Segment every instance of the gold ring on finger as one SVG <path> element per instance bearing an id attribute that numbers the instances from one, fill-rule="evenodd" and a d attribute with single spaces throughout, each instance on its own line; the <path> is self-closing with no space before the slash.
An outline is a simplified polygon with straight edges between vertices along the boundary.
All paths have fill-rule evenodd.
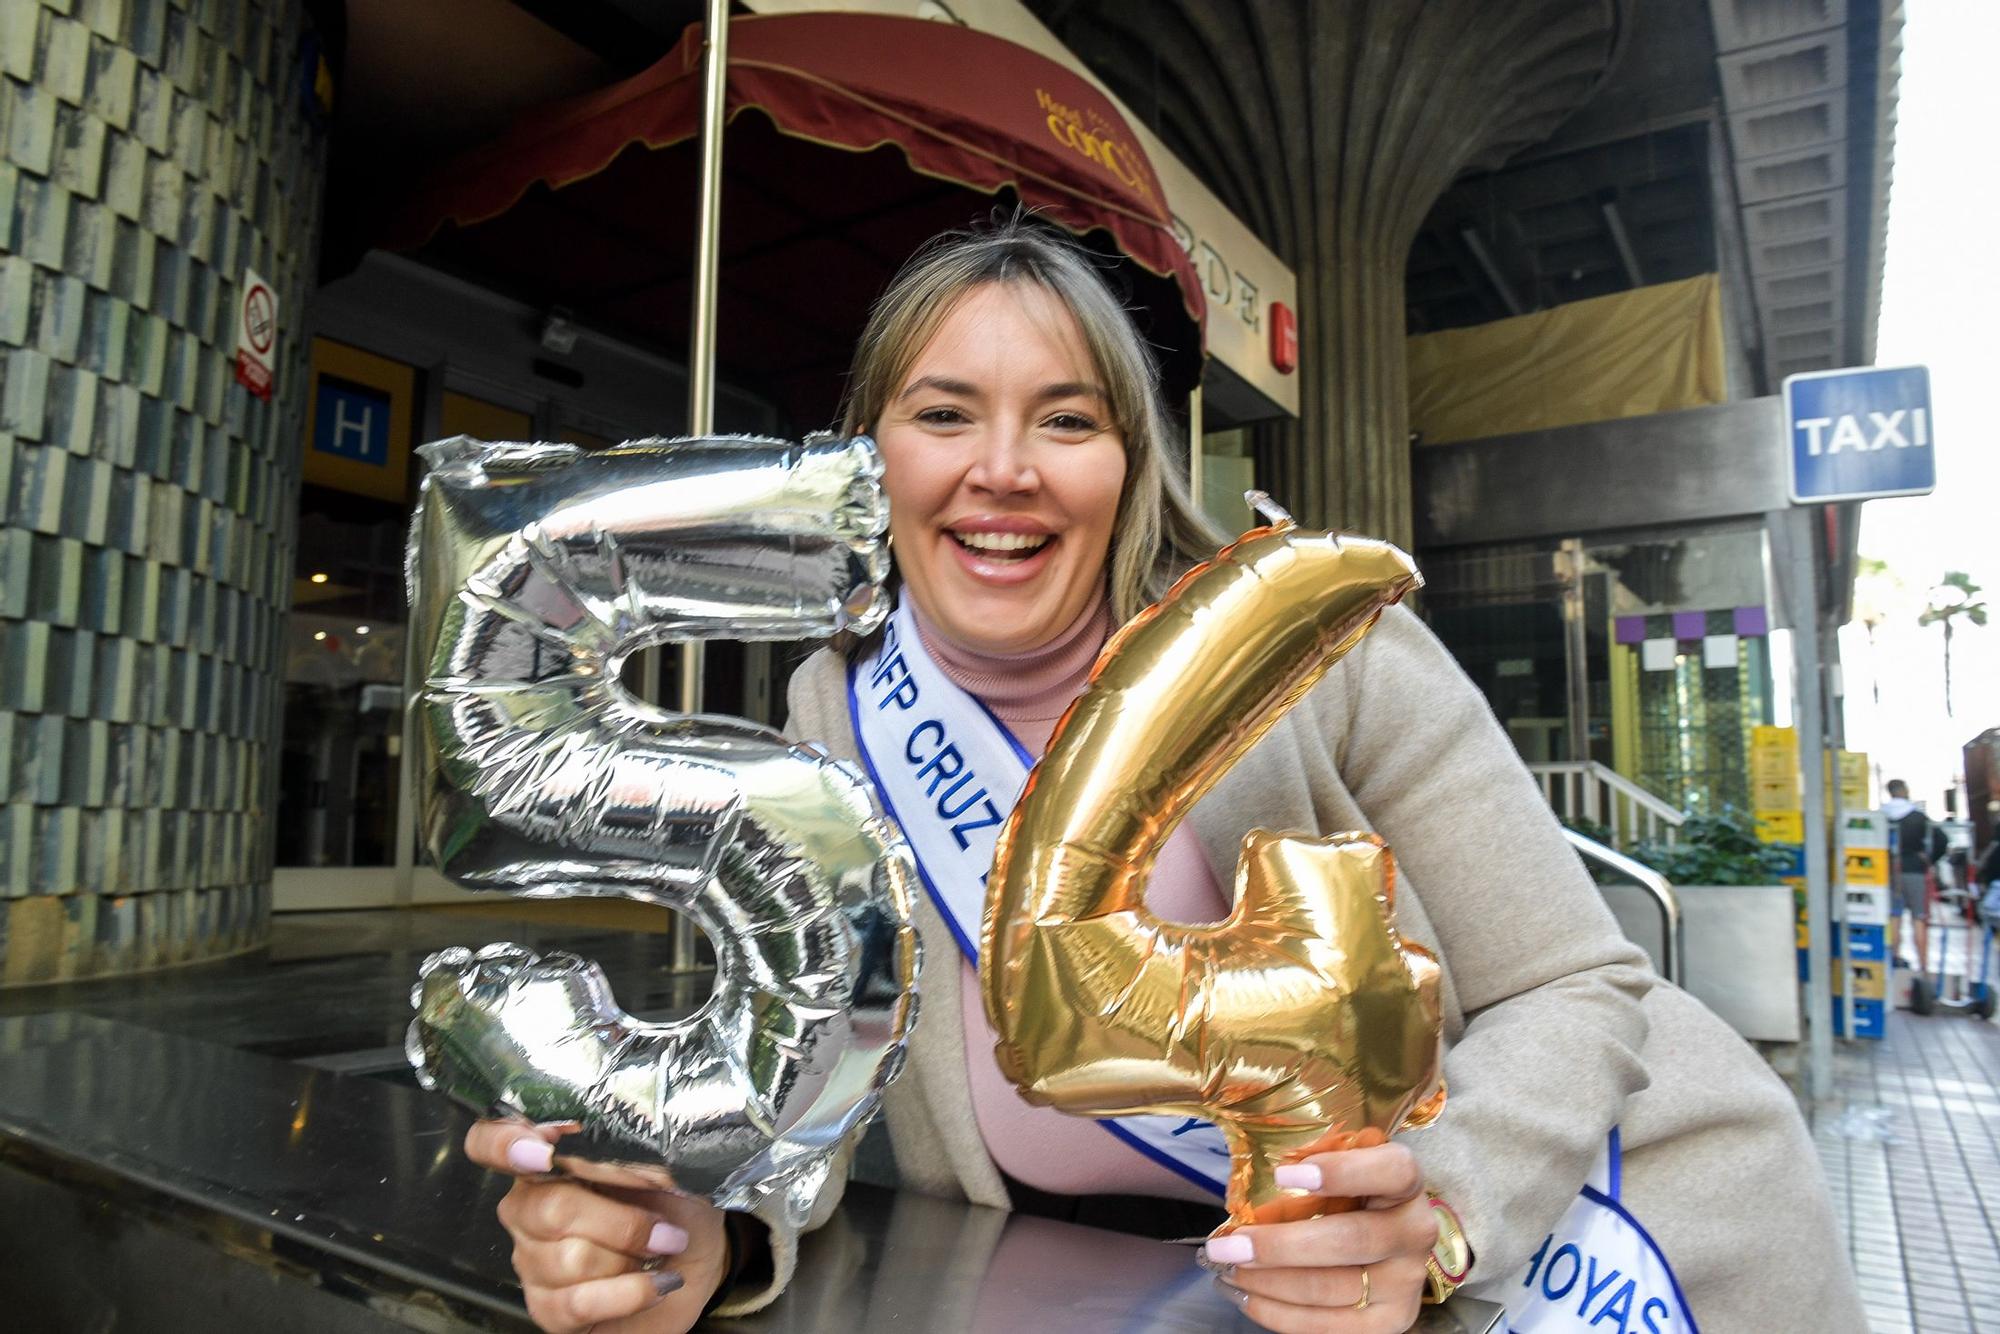
<path id="1" fill-rule="evenodd" d="M 1371 1280 L 1368 1270 L 1365 1266 L 1360 1270 L 1361 1284 L 1360 1298 L 1352 1304 L 1351 1310 L 1365 1310 L 1371 1303 Z"/>

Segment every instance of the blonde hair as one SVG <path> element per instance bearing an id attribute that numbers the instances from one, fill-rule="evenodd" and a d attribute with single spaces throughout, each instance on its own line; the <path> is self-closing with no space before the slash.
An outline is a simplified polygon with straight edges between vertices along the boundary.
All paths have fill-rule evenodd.
<path id="1" fill-rule="evenodd" d="M 1185 570 L 1213 556 L 1225 538 L 1194 505 L 1181 471 L 1168 452 L 1168 420 L 1161 401 L 1155 364 L 1131 319 L 1083 250 L 1046 227 L 1016 218 L 984 230 L 941 234 L 912 257 L 874 305 L 853 360 L 841 416 L 845 434 L 871 433 L 919 353 L 961 297 L 987 283 L 1032 283 L 1052 295 L 1074 316 L 1109 399 L 1110 410 L 1124 440 L 1125 474 L 1107 560 L 1109 602 L 1119 625 L 1161 597 Z"/>

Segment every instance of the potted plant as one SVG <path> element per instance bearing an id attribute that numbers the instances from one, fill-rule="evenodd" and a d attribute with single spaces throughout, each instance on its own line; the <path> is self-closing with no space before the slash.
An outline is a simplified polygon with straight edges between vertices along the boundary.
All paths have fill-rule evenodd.
<path id="1" fill-rule="evenodd" d="M 1729 806 L 1715 814 L 1687 816 L 1674 843 L 1643 841 L 1628 854 L 1658 871 L 1676 886 L 1739 886 L 1776 884 L 1790 860 L 1786 854 L 1758 840 L 1753 823 Z"/>
<path id="2" fill-rule="evenodd" d="M 1644 841 L 1631 848 L 1628 855 L 1660 872 L 1672 885 L 1681 910 L 1685 987 L 1748 1039 L 1793 1042 L 1801 1037 L 1797 996 L 1795 907 L 1793 892 L 1780 878 L 1790 858 L 1758 840 L 1753 823 L 1735 810 L 1726 808 L 1714 813 L 1688 816 L 1674 842 Z M 1650 903 L 1635 890 L 1606 883 L 1604 895 L 1629 937 L 1659 956 L 1660 923 Z"/>

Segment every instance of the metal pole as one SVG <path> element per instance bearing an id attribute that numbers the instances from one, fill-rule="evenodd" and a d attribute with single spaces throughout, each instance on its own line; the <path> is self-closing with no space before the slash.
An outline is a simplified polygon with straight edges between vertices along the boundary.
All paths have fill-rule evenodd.
<path id="1" fill-rule="evenodd" d="M 1203 507 L 1204 465 L 1203 432 L 1203 391 L 1198 383 L 1190 392 L 1188 402 L 1189 434 L 1189 493 L 1197 511 Z"/>
<path id="2" fill-rule="evenodd" d="M 716 316 L 718 303 L 723 141 L 727 79 L 727 43 L 729 28 L 729 0 L 708 0 L 704 30 L 704 92 L 701 137 L 702 158 L 699 192 L 692 320 L 688 366 L 688 435 L 699 437 L 714 433 Z M 680 646 L 679 710 L 683 713 L 700 713 L 703 698 L 704 655 L 701 641 L 688 641 Z M 696 966 L 695 942 L 689 918 L 676 917 L 673 934 L 673 967 L 680 972 Z"/>
<path id="3" fill-rule="evenodd" d="M 419 741 L 418 721 L 414 705 L 420 686 L 417 653 L 412 632 L 415 628 L 413 620 L 404 629 L 402 679 L 399 700 L 400 739 L 398 745 L 398 793 L 394 852 L 393 903 L 396 908 L 410 908 L 414 900 L 414 876 L 418 841 L 415 748 Z"/>
<path id="4" fill-rule="evenodd" d="M 688 373 L 688 434 L 699 437 L 714 431 L 716 317 L 718 303 L 723 141 L 727 79 L 728 0 L 708 0 L 705 23 L 704 94 L 701 138 L 702 153 L 694 273 L 694 292 Z M 700 712 L 703 690 L 703 651 L 699 640 L 681 645 L 680 711 L 687 713 Z"/>
<path id="5" fill-rule="evenodd" d="M 1824 784 L 1825 725 L 1822 705 L 1818 602 L 1812 508 L 1800 506 L 1786 513 L 1782 521 L 1787 525 L 1787 594 L 1792 605 L 1795 652 L 1795 709 L 1803 783 L 1802 814 L 1808 920 L 1808 976 L 1806 984 L 1806 1016 L 1808 1040 L 1808 1093 L 1815 1106 L 1831 1099 L 1834 1075 L 1831 1013 L 1828 846 Z"/>
<path id="6" fill-rule="evenodd" d="M 1856 977 L 1853 939 L 1847 923 L 1848 912 L 1845 861 L 1845 817 L 1841 749 L 1844 743 L 1841 691 L 1834 684 L 1838 673 L 1825 670 L 1828 751 L 1832 767 L 1828 790 L 1831 806 L 1830 824 L 1832 833 L 1829 869 L 1830 898 L 1835 936 L 1840 946 L 1839 967 L 1842 983 L 1842 1031 L 1851 1042 L 1855 1036 Z M 1834 655 L 1837 659 L 1837 640 L 1833 640 Z"/>
<path id="7" fill-rule="evenodd" d="M 1567 743 L 1568 758 L 1573 762 L 1586 763 L 1591 759 L 1588 740 L 1589 695 L 1587 657 L 1589 636 L 1586 621 L 1585 557 L 1582 539 L 1569 538 L 1563 540 L 1556 556 L 1562 586 L 1561 607 L 1565 636 Z M 1578 812 L 1572 807 L 1570 814 L 1574 817 Z"/>

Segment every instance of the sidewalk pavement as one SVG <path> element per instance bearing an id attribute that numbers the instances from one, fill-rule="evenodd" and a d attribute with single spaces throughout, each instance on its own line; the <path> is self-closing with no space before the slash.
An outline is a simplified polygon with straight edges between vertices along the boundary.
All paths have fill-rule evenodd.
<path id="1" fill-rule="evenodd" d="M 1897 1010 L 1890 1015 L 1887 1040 L 1843 1043 L 1837 1061 L 1835 1106 L 1815 1118 L 1814 1135 L 1847 1236 L 1874 1334 L 2000 1334 L 2000 1025 L 1968 1015 L 1917 1016 Z"/>

